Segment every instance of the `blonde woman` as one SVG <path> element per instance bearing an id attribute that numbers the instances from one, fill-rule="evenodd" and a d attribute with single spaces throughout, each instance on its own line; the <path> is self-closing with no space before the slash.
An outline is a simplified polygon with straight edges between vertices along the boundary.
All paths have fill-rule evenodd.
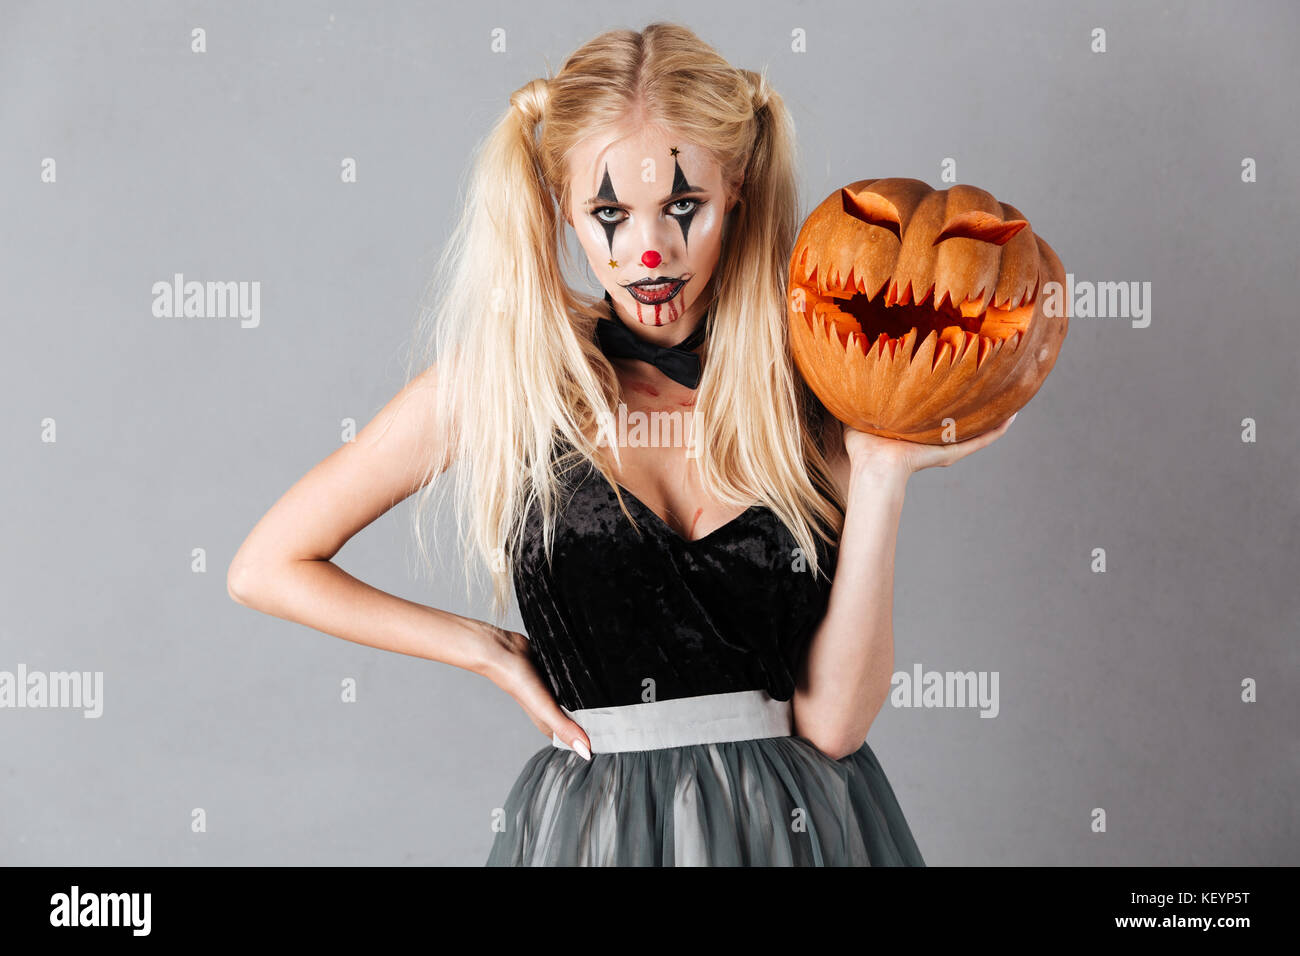
<path id="1" fill-rule="evenodd" d="M 686 28 L 657 23 L 598 36 L 571 55 L 554 77 L 523 86 L 479 150 L 460 223 L 440 266 L 428 353 L 409 383 L 361 433 L 307 474 L 256 526 L 231 564 L 230 589 L 235 600 L 348 640 L 467 668 L 510 694 L 551 742 L 528 761 L 500 810 L 488 865 L 925 865 L 866 733 L 888 694 L 893 665 L 892 580 L 895 540 L 908 474 L 951 462 L 995 440 L 1007 426 L 968 442 L 937 448 L 881 439 L 837 426 L 808 394 L 792 368 L 785 339 L 784 279 L 798 218 L 792 121 L 762 75 L 734 68 Z M 354 533 L 418 490 L 417 532 L 438 476 L 453 465 L 456 512 L 464 550 L 493 579 L 495 621 L 501 621 L 513 585 L 527 634 L 401 600 L 353 579 L 329 560 Z M 575 294 L 561 274 L 569 234 L 579 243 L 604 300 Z"/>

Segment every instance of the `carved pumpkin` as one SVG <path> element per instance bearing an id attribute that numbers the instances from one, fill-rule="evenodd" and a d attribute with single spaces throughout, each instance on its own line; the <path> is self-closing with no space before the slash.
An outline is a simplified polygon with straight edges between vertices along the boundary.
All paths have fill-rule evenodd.
<path id="1" fill-rule="evenodd" d="M 1058 257 L 1015 208 L 972 186 L 958 185 L 940 192 L 913 178 L 861 180 L 834 192 L 808 216 L 796 241 L 789 268 L 790 344 L 795 362 L 806 382 L 831 413 L 851 427 L 884 436 L 931 444 L 969 439 L 1000 424 L 1031 400 L 1054 365 L 1067 331 L 1068 314 L 1045 315 L 1043 286 L 1050 281 L 1065 284 L 1065 271 Z M 1051 297 L 1056 305 L 1064 303 L 1064 293 Z"/>

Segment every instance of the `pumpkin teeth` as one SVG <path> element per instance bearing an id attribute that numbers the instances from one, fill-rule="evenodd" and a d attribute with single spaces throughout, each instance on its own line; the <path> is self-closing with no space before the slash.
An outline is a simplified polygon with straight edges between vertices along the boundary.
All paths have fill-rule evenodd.
<path id="1" fill-rule="evenodd" d="M 986 287 L 981 289 L 973 295 L 966 296 L 963 302 L 959 304 L 958 308 L 963 316 L 967 318 L 977 318 L 985 313 L 988 309 L 989 304 L 988 300 L 994 291 Z"/>
<path id="2" fill-rule="evenodd" d="M 854 270 L 851 266 L 849 272 L 845 278 L 842 287 L 845 291 L 851 289 L 856 293 L 862 292 L 860 277 L 855 276 Z"/>
<path id="3" fill-rule="evenodd" d="M 941 364 L 952 365 L 953 348 L 950 342 L 946 340 L 941 340 L 930 370 L 933 373 Z"/>
<path id="4" fill-rule="evenodd" d="M 896 278 L 891 278 L 886 287 L 886 292 L 883 303 L 886 307 L 893 307 L 899 304 L 902 298 L 902 294 Z M 910 293 L 910 284 L 908 289 Z"/>
<path id="5" fill-rule="evenodd" d="M 838 273 L 832 272 L 823 276 L 823 294 L 829 294 L 833 289 L 838 288 Z"/>
<path id="6" fill-rule="evenodd" d="M 1004 311 L 1013 311 L 1020 308 L 1033 300 L 1034 285 L 1030 284 L 1010 291 L 1001 302 L 994 300 L 993 307 Z"/>
<path id="7" fill-rule="evenodd" d="M 811 331 L 828 346 L 832 345 L 845 361 L 903 362 L 903 366 L 925 360 L 930 372 L 946 374 L 945 370 L 964 363 L 971 375 L 1005 350 L 1014 351 L 1024 337 L 1023 317 L 1012 314 L 1034 301 L 1038 281 L 996 299 L 997 283 L 986 284 L 971 295 L 930 282 L 922 291 L 913 285 L 913 280 L 890 276 L 883 278 L 874 290 L 868 287 L 868 271 L 852 263 L 843 274 L 835 264 L 817 263 L 809 247 L 804 247 L 796 261 L 805 277 L 803 313 Z M 924 308 L 926 314 L 938 317 L 903 330 L 907 319 L 899 315 L 891 319 L 884 310 L 899 308 Z M 849 304 L 850 300 L 874 306 L 874 313 L 870 315 Z M 934 340 L 927 355 L 922 348 L 932 335 Z"/>
<path id="8" fill-rule="evenodd" d="M 823 340 L 826 344 L 830 343 L 832 336 L 830 325 L 824 314 L 813 312 L 813 319 L 815 324 L 814 330 L 819 339 Z"/>
<path id="9" fill-rule="evenodd" d="M 888 335 L 882 332 L 878 337 L 873 345 L 873 349 L 878 359 L 883 358 L 886 349 L 892 341 Z M 896 356 L 896 350 L 891 350 L 891 359 Z"/>

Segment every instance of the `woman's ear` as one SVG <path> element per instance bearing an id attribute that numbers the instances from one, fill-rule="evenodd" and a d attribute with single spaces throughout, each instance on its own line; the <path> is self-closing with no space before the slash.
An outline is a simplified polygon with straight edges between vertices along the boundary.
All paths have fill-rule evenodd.
<path id="1" fill-rule="evenodd" d="M 743 189 L 744 179 L 743 172 L 739 181 L 734 188 L 729 199 L 726 209 L 728 213 L 733 209 L 739 200 Z"/>

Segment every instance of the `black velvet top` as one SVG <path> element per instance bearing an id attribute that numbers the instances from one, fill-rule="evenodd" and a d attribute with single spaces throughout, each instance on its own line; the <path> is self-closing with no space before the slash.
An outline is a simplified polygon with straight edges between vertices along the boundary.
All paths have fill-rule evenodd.
<path id="1" fill-rule="evenodd" d="M 823 571 L 815 576 L 798 551 L 794 538 L 770 509 L 757 505 L 699 540 L 687 541 L 630 492 L 621 491 L 636 528 L 626 519 L 612 489 L 592 463 L 584 462 L 565 482 L 559 500 L 552 565 L 546 565 L 539 509 L 530 511 L 514 566 L 514 586 L 526 632 L 558 702 L 570 711 L 765 688 L 778 701 L 792 698 L 799 658 L 826 611 L 837 548 L 816 539 Z"/>

